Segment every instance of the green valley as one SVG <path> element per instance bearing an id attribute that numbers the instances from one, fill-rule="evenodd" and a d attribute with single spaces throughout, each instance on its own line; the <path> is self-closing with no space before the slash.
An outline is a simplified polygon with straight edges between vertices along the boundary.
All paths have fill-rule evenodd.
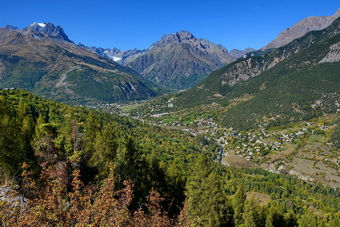
<path id="1" fill-rule="evenodd" d="M 141 218 L 150 225 L 158 220 L 164 223 L 176 223 L 186 226 L 194 223 L 207 226 L 226 225 L 238 225 L 252 221 L 260 223 L 284 223 L 289 226 L 303 223 L 311 218 L 320 224 L 328 222 L 332 227 L 338 221 L 339 197 L 339 190 L 317 184 L 310 184 L 293 176 L 271 173 L 259 168 L 237 168 L 224 166 L 217 162 L 212 162 L 218 154 L 220 144 L 210 138 L 202 136 L 190 136 L 190 132 L 154 126 L 127 118 L 95 111 L 79 107 L 73 107 L 39 98 L 27 92 L 13 90 L 0 92 L 1 110 L 1 183 L 19 187 L 21 192 L 30 199 L 24 212 L 16 213 L 17 205 L 11 208 L 5 203 L 0 204 L 1 214 L 0 219 L 1 223 L 50 223 L 54 222 L 63 223 L 74 222 L 86 224 L 96 223 L 79 217 L 71 220 L 66 214 L 72 211 L 74 215 L 87 212 L 97 218 L 98 223 L 104 223 L 108 216 L 101 216 L 95 211 L 96 201 L 103 203 L 95 192 L 87 201 L 86 191 L 90 185 L 113 181 L 116 189 L 131 190 L 126 192 L 134 195 L 126 207 L 117 207 L 112 203 L 112 209 L 118 209 L 128 213 L 106 223 L 113 224 L 120 221 L 132 226 Z M 149 191 L 156 191 L 163 197 L 159 213 L 152 213 L 152 208 L 145 199 Z M 61 189 L 61 191 L 37 191 L 36 184 L 44 187 L 50 185 Z M 185 222 L 179 222 L 179 212 L 186 212 Z M 130 189 L 124 188 L 128 186 L 125 180 L 132 180 L 134 187 Z M 137 215 L 138 207 L 151 212 Z M 75 181 L 82 180 L 83 188 L 76 188 Z M 308 136 L 308 140 L 322 140 L 321 138 Z M 54 202 L 47 199 L 52 195 L 57 196 Z M 73 206 L 79 202 L 85 202 L 86 206 Z M 80 171 L 80 178 L 73 178 L 77 176 L 74 171 Z M 272 214 L 279 219 L 272 220 Z M 24 170 L 19 167 L 25 162 L 24 166 Z M 110 176 L 110 169 L 115 169 Z M 58 207 L 64 207 L 61 212 Z M 216 127 L 213 123 L 207 124 Z M 154 215 L 159 215 L 157 220 Z"/>
<path id="2" fill-rule="evenodd" d="M 262 49 L 229 50 L 207 40 L 194 37 L 190 32 L 182 31 L 164 36 L 145 50 L 91 47 L 71 41 L 62 28 L 51 23 L 33 23 L 22 30 L 10 25 L 0 29 L 0 226 L 73 226 L 199 227 L 233 226 L 244 227 L 339 227 L 340 221 L 340 9 L 332 16 L 306 18 L 294 26 L 283 31 L 278 37 Z M 116 36 L 130 42 L 136 37 L 128 37 L 115 28 L 128 22 L 135 15 L 130 11 L 131 5 L 127 11 L 120 8 L 110 9 L 110 15 L 125 15 L 110 28 L 102 26 L 106 21 L 91 26 L 91 32 L 98 28 L 108 34 L 113 31 Z M 178 10 L 166 24 L 189 18 Z M 138 8 L 138 26 L 142 26 L 144 18 L 141 14 L 148 11 L 145 2 L 142 7 Z M 167 6 L 156 14 L 150 14 L 155 23 Z M 202 18 L 207 21 L 213 15 L 209 13 Z M 148 24 L 148 33 L 157 28 Z M 209 4 L 194 3 L 198 5 L 209 8 Z M 261 18 L 260 12 L 252 20 Z M 170 93 L 180 89 L 188 89 L 175 93 Z"/>

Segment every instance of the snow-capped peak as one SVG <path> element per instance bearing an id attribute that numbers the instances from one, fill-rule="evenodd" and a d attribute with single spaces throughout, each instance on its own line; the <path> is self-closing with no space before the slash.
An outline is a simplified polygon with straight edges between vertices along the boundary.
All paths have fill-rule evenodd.
<path id="1" fill-rule="evenodd" d="M 72 42 L 67 36 L 64 31 L 60 26 L 56 26 L 49 22 L 43 23 L 34 22 L 23 30 L 28 31 L 30 31 L 40 35 L 42 34 L 51 38 L 55 38 L 66 41 L 71 42 Z"/>

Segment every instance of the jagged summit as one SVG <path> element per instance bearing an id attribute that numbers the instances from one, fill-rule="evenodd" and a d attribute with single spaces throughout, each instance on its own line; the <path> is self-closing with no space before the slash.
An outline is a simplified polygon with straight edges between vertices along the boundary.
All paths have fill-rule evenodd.
<path id="1" fill-rule="evenodd" d="M 186 40 L 195 39 L 195 38 L 192 33 L 191 33 L 187 31 L 182 31 L 184 30 L 177 32 L 176 34 L 179 40 L 181 41 Z"/>
<path id="2" fill-rule="evenodd" d="M 193 34 L 188 31 L 182 31 L 184 30 L 180 31 L 179 32 L 167 35 L 165 35 L 158 41 L 174 41 L 179 43 L 187 40 L 196 39 Z"/>
<path id="3" fill-rule="evenodd" d="M 49 22 L 39 23 L 35 22 L 28 26 L 29 27 L 24 28 L 24 31 L 31 31 L 37 34 L 41 34 L 49 37 L 59 39 L 65 41 L 72 42 L 65 33 L 62 27 L 58 26 L 56 26 L 53 24 Z"/>
<path id="4" fill-rule="evenodd" d="M 198 39 L 191 33 L 187 31 L 183 31 L 183 30 L 178 32 L 166 35 L 165 35 L 159 40 L 149 47 L 149 49 L 156 48 L 166 45 L 171 44 L 176 44 L 188 42 L 196 42 Z"/>

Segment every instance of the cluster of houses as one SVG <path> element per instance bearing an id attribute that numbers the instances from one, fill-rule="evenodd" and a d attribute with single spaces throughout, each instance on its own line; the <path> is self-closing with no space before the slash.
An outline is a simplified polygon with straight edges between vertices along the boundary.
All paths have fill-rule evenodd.
<path id="1" fill-rule="evenodd" d="M 321 130 L 327 130 L 329 126 L 319 125 L 315 126 L 310 123 L 306 123 L 306 127 L 303 127 L 298 130 L 288 132 L 290 133 L 279 132 L 267 133 L 264 129 L 262 132 L 258 132 L 254 133 L 250 132 L 243 133 L 235 131 L 229 128 L 229 134 L 227 134 L 227 142 L 228 146 L 232 148 L 235 152 L 235 154 L 240 155 L 244 157 L 249 160 L 255 157 L 264 156 L 273 151 L 277 151 L 282 150 L 286 143 L 294 143 L 298 139 L 305 138 L 311 135 L 316 133 L 316 129 Z"/>
<path id="2" fill-rule="evenodd" d="M 190 123 L 186 124 L 179 120 L 170 121 L 170 122 L 163 121 L 169 113 L 155 115 L 151 120 L 154 124 L 179 128 L 193 136 L 201 134 L 207 135 L 209 138 L 214 139 L 223 151 L 228 150 L 233 150 L 236 155 L 242 156 L 249 160 L 260 160 L 270 152 L 283 150 L 288 143 L 297 143 L 303 139 L 307 139 L 311 135 L 320 133 L 329 129 L 329 126 L 319 125 L 316 123 L 308 123 L 308 122 L 296 129 L 287 129 L 280 132 L 276 131 L 271 133 L 265 130 L 254 132 L 244 132 L 233 130 L 232 128 L 228 129 L 220 128 L 217 123 L 213 122 L 212 119 L 205 120 L 205 119 L 194 120 Z M 332 159 L 326 161 L 337 162 L 340 160 L 330 160 Z"/>

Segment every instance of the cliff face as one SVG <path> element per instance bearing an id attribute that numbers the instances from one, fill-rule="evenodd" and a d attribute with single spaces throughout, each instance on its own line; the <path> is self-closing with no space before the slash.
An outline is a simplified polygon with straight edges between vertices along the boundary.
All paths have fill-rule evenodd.
<path id="1" fill-rule="evenodd" d="M 337 42 L 337 43 L 331 46 L 330 46 L 328 54 L 319 62 L 321 63 L 325 63 L 329 62 L 327 63 L 334 62 L 340 62 L 340 42 Z"/>

